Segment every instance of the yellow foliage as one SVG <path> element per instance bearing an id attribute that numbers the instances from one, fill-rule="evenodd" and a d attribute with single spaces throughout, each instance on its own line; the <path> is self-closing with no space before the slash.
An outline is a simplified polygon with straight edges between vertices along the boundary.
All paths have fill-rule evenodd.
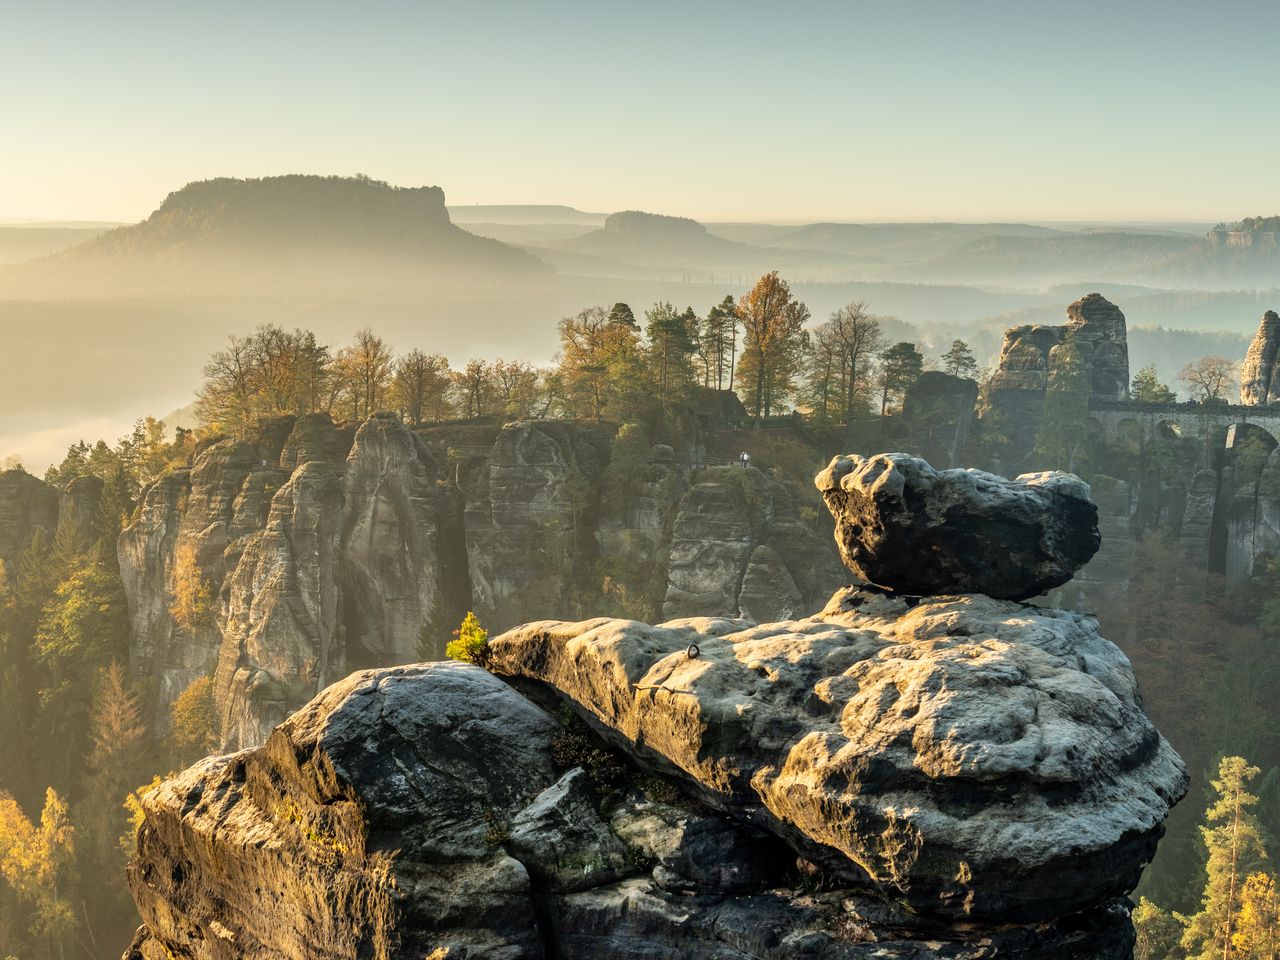
<path id="1" fill-rule="evenodd" d="M 1280 950 L 1280 946 L 1277 942 L 1280 924 L 1280 906 L 1275 879 L 1267 873 L 1255 872 L 1248 876 L 1242 889 L 1241 906 L 1232 940 L 1233 945 L 1238 952 L 1238 960 L 1276 960 Z"/>
<path id="2" fill-rule="evenodd" d="M 213 605 L 210 588 L 200 570 L 194 545 L 188 542 L 179 545 L 175 553 L 171 594 L 170 613 L 179 626 L 192 633 L 211 625 L 213 620 Z"/>

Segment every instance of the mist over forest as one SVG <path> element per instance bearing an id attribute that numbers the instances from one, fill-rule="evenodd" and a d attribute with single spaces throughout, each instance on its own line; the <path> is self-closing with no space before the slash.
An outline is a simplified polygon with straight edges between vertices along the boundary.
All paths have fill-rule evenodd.
<path id="1" fill-rule="evenodd" d="M 740 295 L 761 272 L 782 270 L 819 320 L 848 302 L 861 301 L 898 322 L 935 358 L 957 337 L 972 344 L 983 366 L 993 364 L 1006 326 L 1056 321 L 1063 302 L 1088 289 L 1124 300 L 1137 358 L 1171 381 L 1184 364 L 1208 352 L 1239 354 L 1262 311 L 1272 304 L 1278 254 L 1273 247 L 1236 247 L 1214 240 L 1207 224 L 808 224 L 710 223 L 632 211 L 601 215 L 553 205 L 447 207 L 441 189 L 395 187 L 365 178 L 288 176 L 255 181 L 213 180 L 177 189 L 140 225 L 0 223 L 0 320 L 26 347 L 0 362 L 0 452 L 42 468 L 71 440 L 125 431 L 136 418 L 185 408 L 204 357 L 232 334 L 245 334 L 261 323 L 308 327 L 332 344 L 369 325 L 395 344 L 419 343 L 429 329 L 432 348 L 459 364 L 481 355 L 548 364 L 556 351 L 554 328 L 560 318 L 593 303 L 669 301 L 704 309 L 729 294 Z M 1267 222 L 1249 228 L 1265 236 Z"/>

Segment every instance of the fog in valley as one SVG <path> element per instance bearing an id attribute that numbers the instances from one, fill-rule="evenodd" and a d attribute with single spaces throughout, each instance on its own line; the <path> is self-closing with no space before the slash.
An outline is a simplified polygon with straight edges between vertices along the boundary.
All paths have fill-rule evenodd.
<path id="1" fill-rule="evenodd" d="M 264 323 L 306 327 L 331 344 L 341 344 L 359 328 L 374 328 L 394 346 L 441 353 L 457 366 L 476 356 L 549 364 L 557 351 L 556 322 L 589 304 L 670 302 L 703 310 L 729 295 L 741 295 L 762 271 L 782 270 L 817 322 L 848 302 L 863 301 L 936 358 L 957 338 L 970 342 L 982 366 L 994 364 L 1006 326 L 1056 322 L 1064 302 L 1089 289 L 1124 302 L 1138 365 L 1154 362 L 1164 380 L 1204 353 L 1241 354 L 1261 312 L 1276 299 L 1270 284 L 1280 262 L 1278 250 L 1228 246 L 1206 223 L 877 223 L 709 223 L 632 211 L 601 215 L 548 204 L 445 207 L 441 190 L 396 187 L 365 179 L 289 177 L 250 183 L 215 181 L 181 188 L 139 225 L 0 223 L 0 325 L 24 345 L 0 358 L 0 452 L 40 471 L 75 440 L 123 434 L 139 416 L 168 417 L 190 406 L 202 363 L 228 338 Z"/>

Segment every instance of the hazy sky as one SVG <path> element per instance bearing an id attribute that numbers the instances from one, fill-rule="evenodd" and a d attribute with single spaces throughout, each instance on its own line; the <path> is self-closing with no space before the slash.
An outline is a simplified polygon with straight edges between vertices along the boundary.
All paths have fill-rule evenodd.
<path id="1" fill-rule="evenodd" d="M 482 2 L 130 2 L 0 2 L 0 216 L 140 220 L 170 191 L 193 179 L 297 172 L 364 173 L 402 185 L 440 184 L 452 203 L 561 202 L 596 211 L 637 208 L 709 219 L 1228 219 L 1280 212 L 1280 121 L 1273 69 L 1280 4 L 1270 2 L 909 2 Z"/>

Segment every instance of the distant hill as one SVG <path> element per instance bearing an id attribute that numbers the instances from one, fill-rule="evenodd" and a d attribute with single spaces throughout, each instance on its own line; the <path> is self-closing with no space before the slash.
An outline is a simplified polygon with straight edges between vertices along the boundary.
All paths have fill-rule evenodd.
<path id="1" fill-rule="evenodd" d="M 49 255 L 94 238 L 119 224 L 61 223 L 2 223 L 0 227 L 0 264 L 13 264 Z"/>
<path id="2" fill-rule="evenodd" d="M 480 223 L 509 225 L 578 224 L 588 226 L 602 226 L 606 219 L 606 214 L 585 212 L 565 205 L 488 205 L 477 204 L 473 205 L 455 205 L 447 208 L 454 223 L 476 224 Z"/>
<path id="3" fill-rule="evenodd" d="M 58 295 L 238 292 L 276 291 L 339 292 L 347 288 L 363 290 L 456 281 L 470 277 L 538 273 L 550 269 L 531 254 L 493 239 L 476 236 L 451 222 L 440 187 L 395 187 L 372 179 L 293 175 L 247 180 L 224 178 L 192 183 L 169 195 L 155 212 L 139 224 L 115 229 L 42 260 L 0 271 L 0 294 L 37 292 L 43 287 Z"/>
<path id="4" fill-rule="evenodd" d="M 547 243 L 543 245 L 557 250 L 634 265 L 682 269 L 756 272 L 802 265 L 807 269 L 842 263 L 843 258 L 821 251 L 800 251 L 769 249 L 725 238 L 709 231 L 706 226 L 692 219 L 634 211 L 624 211 L 609 215 L 602 228 L 573 239 Z"/>

